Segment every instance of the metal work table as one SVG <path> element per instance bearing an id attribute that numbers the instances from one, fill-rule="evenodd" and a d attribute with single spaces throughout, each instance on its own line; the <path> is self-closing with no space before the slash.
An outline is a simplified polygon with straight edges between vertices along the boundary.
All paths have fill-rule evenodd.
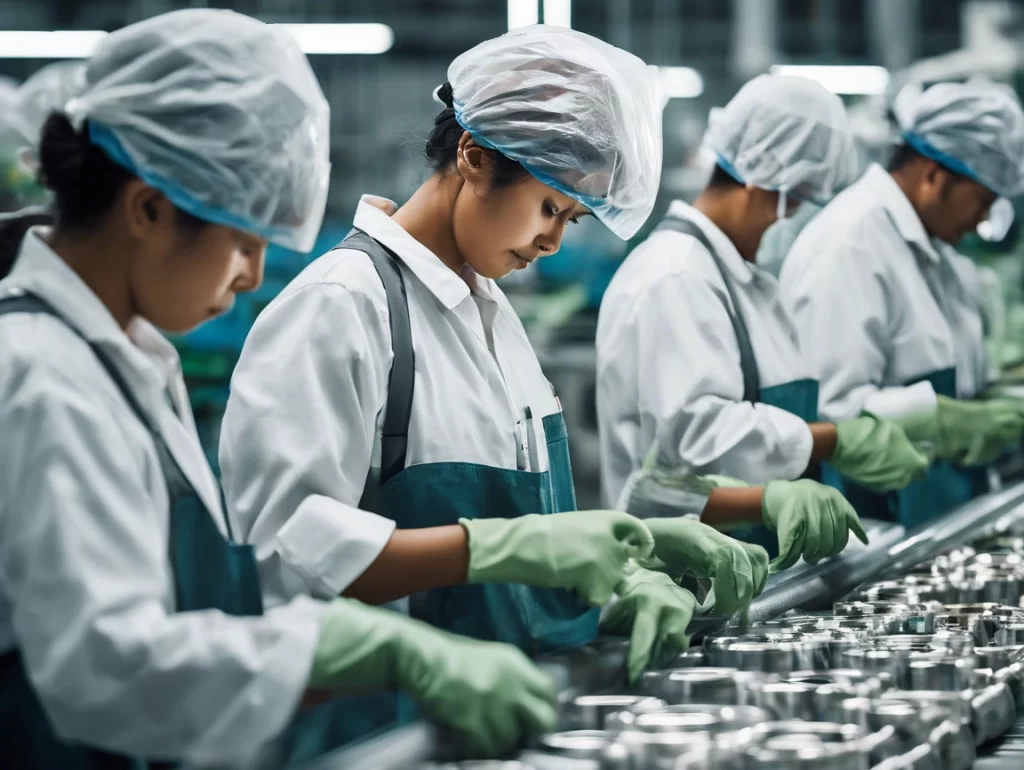
<path id="1" fill-rule="evenodd" d="M 764 592 L 750 605 L 751 621 L 765 621 L 797 607 L 810 610 L 826 607 L 864 582 L 882 579 L 902 572 L 942 551 L 958 545 L 989 530 L 1003 528 L 1024 506 L 1024 481 L 975 500 L 930 523 L 907 532 L 901 526 L 879 522 L 868 522 L 867 529 L 871 543 L 865 546 L 854 540 L 843 554 L 814 566 L 803 564 L 769 578 Z M 422 723 L 392 731 L 357 747 L 329 754 L 303 770 L 411 770 L 420 762 L 426 762 L 444 752 L 446 743 L 435 729 Z M 606 640 L 589 649 L 572 650 L 540 659 L 557 668 L 561 665 L 561 686 L 595 691 L 616 686 L 616 680 L 624 680 L 626 644 L 618 640 Z M 974 767 L 978 770 L 1018 770 L 1024 766 L 1024 716 L 1001 742 L 980 756 Z M 721 619 L 696 618 L 690 629 L 698 636 L 722 624 Z M 587 681 L 579 681 L 577 672 L 588 668 Z M 573 666 L 580 658 L 587 660 L 587 666 Z"/>

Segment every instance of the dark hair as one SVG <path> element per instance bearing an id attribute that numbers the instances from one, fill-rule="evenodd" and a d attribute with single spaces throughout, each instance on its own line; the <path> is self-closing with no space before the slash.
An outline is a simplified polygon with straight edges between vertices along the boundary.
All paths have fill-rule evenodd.
<path id="1" fill-rule="evenodd" d="M 915 160 L 924 158 L 907 143 L 902 143 L 892 153 L 887 164 L 887 170 L 891 172 L 900 170 Z"/>
<path id="2" fill-rule="evenodd" d="M 38 180 L 55 194 L 51 214 L 38 209 L 25 210 L 0 221 L 0 278 L 5 277 L 12 267 L 25 234 L 30 227 L 41 224 L 54 224 L 63 231 L 84 231 L 96 226 L 113 206 L 124 184 L 134 177 L 128 170 L 116 164 L 88 139 L 88 123 L 76 130 L 64 112 L 53 112 L 47 118 L 42 129 L 38 155 L 40 167 Z M 187 230 L 198 230 L 205 226 L 205 222 L 177 208 L 178 223 Z"/>
<path id="3" fill-rule="evenodd" d="M 425 147 L 425 155 L 432 169 L 436 172 L 446 173 L 456 164 L 458 146 L 465 129 L 460 125 L 455 116 L 453 88 L 447 81 L 437 91 L 438 97 L 446 106 L 436 117 Z M 493 163 L 492 188 L 499 188 L 508 186 L 520 180 L 530 173 L 518 162 L 510 159 L 495 150 L 488 150 L 488 155 Z"/>
<path id="4" fill-rule="evenodd" d="M 736 188 L 744 186 L 721 167 L 718 163 L 714 167 L 712 174 L 706 185 L 707 189 L 723 190 L 729 188 Z"/>

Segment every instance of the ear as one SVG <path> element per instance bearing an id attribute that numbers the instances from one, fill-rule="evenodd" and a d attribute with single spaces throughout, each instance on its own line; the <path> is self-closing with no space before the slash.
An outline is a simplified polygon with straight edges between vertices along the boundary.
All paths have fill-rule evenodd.
<path id="1" fill-rule="evenodd" d="M 944 176 L 946 172 L 938 163 L 930 159 L 925 159 L 925 163 L 923 175 L 923 180 L 930 185 L 935 185 L 939 183 L 940 176 Z"/>
<path id="2" fill-rule="evenodd" d="M 464 132 L 460 140 L 457 153 L 457 165 L 459 173 L 467 183 L 475 185 L 483 185 L 489 182 L 489 175 L 487 151 L 476 143 L 468 132 Z"/>
<path id="3" fill-rule="evenodd" d="M 135 238 L 144 239 L 156 229 L 166 226 L 168 222 L 173 222 L 173 207 L 163 194 L 137 179 L 132 179 L 122 187 L 120 207 L 130 234 Z"/>

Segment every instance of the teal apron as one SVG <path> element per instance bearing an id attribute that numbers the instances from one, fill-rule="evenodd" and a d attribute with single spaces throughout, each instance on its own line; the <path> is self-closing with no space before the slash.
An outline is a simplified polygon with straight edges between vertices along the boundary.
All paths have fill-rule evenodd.
<path id="1" fill-rule="evenodd" d="M 826 467 L 823 480 L 841 491 L 861 515 L 896 522 L 908 530 L 936 518 L 949 510 L 989 491 L 988 467 L 961 468 L 948 461 L 936 460 L 931 466 L 923 480 L 913 482 L 901 491 L 882 494 L 873 492 L 844 478 L 831 467 Z M 951 367 L 904 383 L 908 387 L 919 382 L 929 382 L 937 395 L 956 398 L 956 371 Z"/>
<path id="2" fill-rule="evenodd" d="M 101 348 L 90 345 L 95 355 L 121 392 L 128 406 L 151 433 L 167 485 L 170 502 L 170 557 L 175 580 L 176 607 L 179 612 L 216 608 L 230 615 L 261 616 L 263 609 L 257 566 L 252 546 L 236 544 L 230 539 L 224 538 L 208 511 L 114 365 Z M 76 744 L 65 744 L 55 735 L 27 677 L 18 650 L 0 656 L 0 722 L 3 726 L 0 752 L 5 770 L 36 770 L 40 768 L 68 770 L 113 770 L 166 766 L 159 763 L 117 756 Z M 0 299 L 0 316 L 10 313 L 39 313 L 51 315 L 67 323 L 53 307 L 36 296 L 22 294 Z"/>
<path id="3" fill-rule="evenodd" d="M 658 226 L 657 230 L 669 230 L 689 235 L 700 241 L 713 259 L 725 285 L 728 298 L 722 297 L 723 305 L 730 317 L 738 345 L 744 384 L 743 401 L 773 406 L 791 413 L 808 423 L 818 422 L 819 382 L 813 379 L 803 379 L 768 387 L 761 387 L 758 367 L 747 327 L 742 315 L 732 283 L 719 255 L 699 226 L 690 220 L 668 215 Z M 758 525 L 729 531 L 730 535 L 744 541 L 760 545 L 768 551 L 771 558 L 778 556 L 778 543 L 776 534 L 763 525 Z M 823 472 L 819 466 L 813 463 L 801 477 L 818 480 Z M 734 311 L 729 311 L 730 303 Z"/>
<path id="4" fill-rule="evenodd" d="M 390 518 L 402 529 L 454 525 L 461 518 L 512 518 L 531 513 L 546 514 L 576 510 L 565 423 L 561 413 L 546 416 L 541 420 L 549 457 L 549 471 L 539 472 L 498 468 L 472 463 L 454 462 L 427 463 L 405 467 L 415 379 L 415 355 L 404 280 L 397 255 L 361 231 L 355 230 L 337 248 L 367 253 L 382 281 L 387 297 L 393 355 L 381 441 L 381 468 L 377 483 L 368 483 L 360 507 Z M 410 597 L 410 614 L 439 628 L 478 639 L 511 643 L 533 656 L 556 648 L 583 645 L 596 637 L 599 612 L 566 591 L 513 584 L 463 585 L 432 590 Z M 410 720 L 413 710 L 396 699 L 389 714 L 381 709 L 374 714 L 377 729 Z M 517 441 L 513 431 L 509 432 L 509 442 Z"/>

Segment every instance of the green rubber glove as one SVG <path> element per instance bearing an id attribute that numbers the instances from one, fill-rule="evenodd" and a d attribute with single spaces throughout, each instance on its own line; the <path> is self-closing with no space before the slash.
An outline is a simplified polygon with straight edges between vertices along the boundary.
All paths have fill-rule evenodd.
<path id="1" fill-rule="evenodd" d="M 649 665 L 659 667 L 666 664 L 689 647 L 689 637 L 686 632 L 696 607 L 696 599 L 692 593 L 678 586 L 665 574 L 644 569 L 634 563 L 628 568 L 629 573 L 616 589 L 617 600 L 605 610 L 601 620 L 600 630 L 615 634 L 631 634 L 627 668 L 630 683 L 635 682 Z"/>
<path id="2" fill-rule="evenodd" d="M 557 695 L 554 682 L 513 646 L 474 640 L 450 634 L 392 611 L 367 606 L 353 600 L 333 600 L 322 618 L 320 636 L 309 680 L 309 688 L 351 692 L 380 688 L 397 688 L 412 697 L 428 717 L 461 733 L 472 752 L 494 757 L 518 744 L 528 735 L 552 731 L 557 723 Z"/>
<path id="3" fill-rule="evenodd" d="M 987 464 L 993 461 L 1008 447 L 1021 441 L 1024 431 L 1024 412 L 1015 401 L 1008 399 L 978 400 L 960 400 L 939 396 L 937 414 L 940 451 L 943 456 L 965 467 L 973 467 Z"/>
<path id="4" fill-rule="evenodd" d="M 1019 402 L 1013 399 L 992 399 L 960 400 L 938 395 L 936 410 L 918 413 L 900 418 L 899 422 L 915 443 L 931 443 L 935 456 L 965 467 L 973 467 L 987 464 L 993 461 L 1007 448 L 1020 441 L 1024 435 L 1024 410 Z"/>
<path id="5" fill-rule="evenodd" d="M 625 574 L 624 570 L 630 558 L 641 559 L 649 556 L 653 547 L 653 537 L 644 522 L 628 514 L 616 511 L 590 510 L 545 515 L 531 514 L 512 519 L 459 519 L 468 536 L 470 561 L 468 583 L 518 583 L 538 587 L 563 588 L 572 591 L 588 603 L 597 606 L 606 604 Z"/>
<path id="6" fill-rule="evenodd" d="M 777 533 L 780 554 L 771 562 L 770 569 L 773 573 L 787 569 L 794 565 L 801 556 L 810 564 L 841 553 L 847 545 L 850 531 L 866 545 L 868 538 L 853 507 L 838 490 L 811 480 L 773 481 L 765 485 L 762 502 L 762 513 L 765 526 Z"/>
<path id="7" fill-rule="evenodd" d="M 739 611 L 745 614 L 753 598 L 762 591 L 768 574 L 768 554 L 763 548 L 736 540 L 693 518 L 675 517 L 644 520 L 654 537 L 654 560 L 637 560 L 642 565 L 677 576 L 688 573 L 700 579 L 712 580 L 715 596 L 715 616 L 730 616 Z"/>
<path id="8" fill-rule="evenodd" d="M 902 489 L 915 479 L 923 478 L 929 465 L 929 458 L 917 449 L 902 428 L 896 423 L 866 413 L 857 418 L 836 424 L 837 444 L 830 462 L 843 475 L 858 483 L 877 491 L 882 492 Z"/>

